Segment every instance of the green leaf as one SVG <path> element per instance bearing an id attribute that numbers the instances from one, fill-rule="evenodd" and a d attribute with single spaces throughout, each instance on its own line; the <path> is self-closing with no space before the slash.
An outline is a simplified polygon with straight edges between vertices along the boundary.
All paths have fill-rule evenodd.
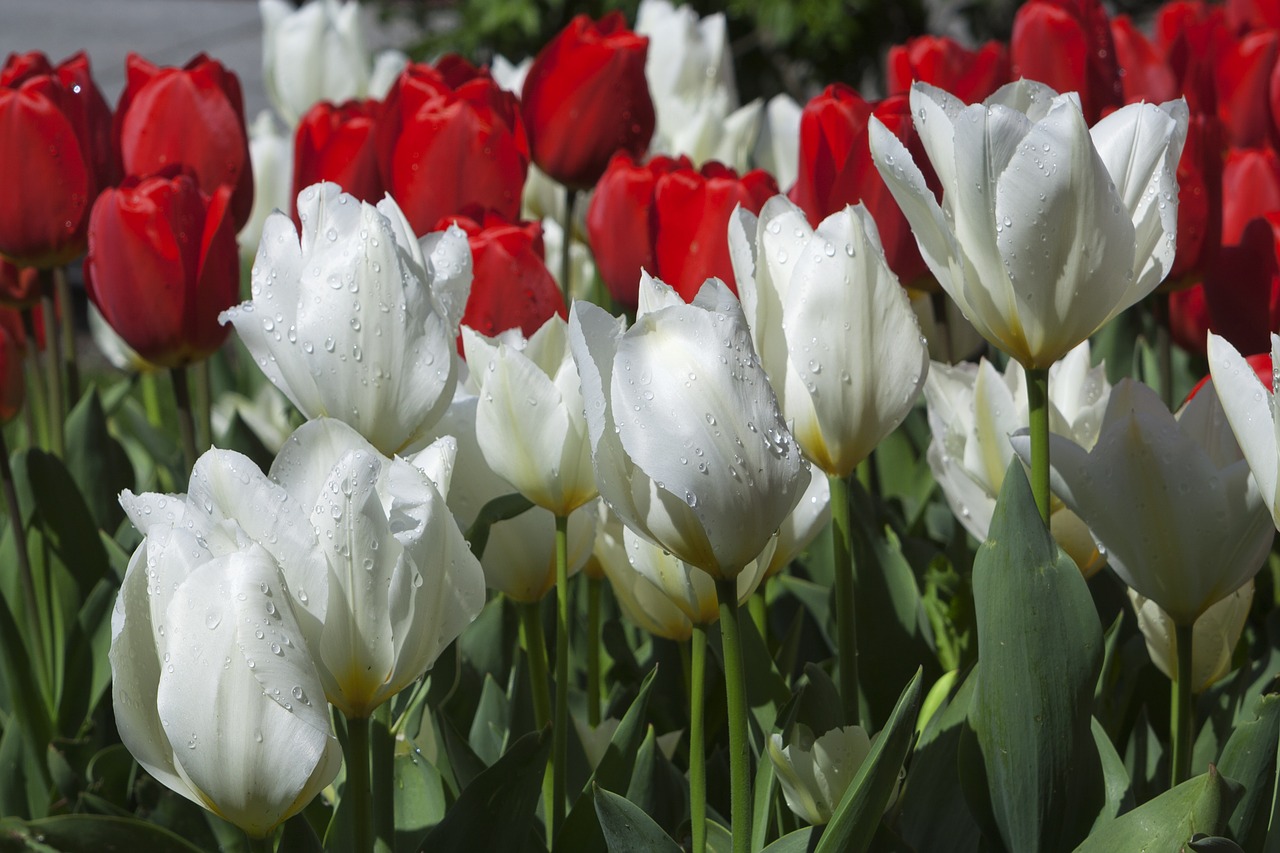
<path id="1" fill-rule="evenodd" d="M 428 831 L 443 819 L 446 813 L 446 806 L 443 783 L 437 770 L 421 754 L 416 748 L 411 747 L 411 751 L 397 754 L 394 761 L 395 784 L 395 826 L 397 851 L 418 851 Z"/>
<path id="2" fill-rule="evenodd" d="M 468 741 L 476 756 L 488 765 L 495 763 L 502 752 L 508 727 L 509 712 L 506 694 L 490 674 L 486 674 L 482 690 L 480 703 L 470 729 Z"/>
<path id="3" fill-rule="evenodd" d="M 115 529 L 125 517 L 118 498 L 122 490 L 135 488 L 133 467 L 123 447 L 109 432 L 105 413 L 96 388 L 89 388 L 67 417 L 65 458 L 68 470 L 79 488 L 98 527 L 110 531 Z"/>
<path id="4" fill-rule="evenodd" d="M 631 780 L 637 754 L 647 732 L 646 710 L 657 670 L 655 668 L 646 676 L 636 697 L 618 725 L 604 754 L 583 790 L 573 804 L 555 840 L 554 850 L 572 853 L 601 849 L 605 840 L 598 820 L 593 792 L 597 788 L 616 792 L 626 790 Z"/>
<path id="5" fill-rule="evenodd" d="M 1209 836 L 1198 834 L 1187 844 L 1186 849 L 1195 853 L 1246 853 L 1243 849 L 1230 839 L 1218 836 Z"/>
<path id="6" fill-rule="evenodd" d="M 962 750 L 961 761 L 975 780 L 985 776 L 985 798 L 980 781 L 966 788 L 968 794 L 976 796 L 980 824 L 989 820 L 1007 850 L 1023 853 L 1060 848 L 1081 841 L 1102 807 L 1103 784 L 1092 732 L 1092 700 L 1102 661 L 1103 635 L 1092 597 L 1074 562 L 1056 545 L 1039 515 L 1022 465 L 1016 458 L 1008 468 L 987 539 L 975 558 L 973 575 L 980 666 L 969 716 L 975 750 Z"/>
<path id="7" fill-rule="evenodd" d="M 464 788 L 455 804 L 425 838 L 421 848 L 436 853 L 472 853 L 479 850 L 506 851 L 523 849 L 534 824 L 543 775 L 551 746 L 551 738 L 548 732 L 534 732 L 518 739 L 494 765 L 481 773 Z"/>
<path id="8" fill-rule="evenodd" d="M 64 815 L 25 823 L 6 819 L 0 822 L 0 836 L 7 836 L 5 848 L 20 850 L 25 847 L 10 844 L 19 841 L 33 840 L 32 849 L 49 849 L 70 853 L 112 853 L 116 851 L 146 851 L 150 853 L 200 853 L 200 848 L 194 846 L 175 834 L 154 824 L 134 819 L 96 815 Z"/>
<path id="9" fill-rule="evenodd" d="M 465 533 L 466 540 L 470 543 L 472 551 L 477 560 L 481 559 L 486 547 L 490 529 L 493 524 L 516 517 L 532 508 L 534 504 L 522 495 L 513 493 L 492 499 L 484 505 L 471 525 Z"/>
<path id="10" fill-rule="evenodd" d="M 1076 849 L 1076 853 L 1114 853 L 1119 850 L 1128 853 L 1153 853 L 1177 850 L 1197 832 L 1219 832 L 1224 825 L 1239 795 L 1239 788 L 1220 774 L 1212 765 L 1208 772 L 1183 783 L 1132 811 L 1121 816 L 1090 836 Z"/>
<path id="11" fill-rule="evenodd" d="M 1103 807 L 1094 824 L 1094 830 L 1133 807 L 1134 801 L 1130 779 L 1123 762 L 1102 725 L 1097 719 L 1093 718 L 1091 722 L 1091 728 L 1098 754 L 1102 772 L 1105 795 Z"/>
<path id="12" fill-rule="evenodd" d="M 860 723 L 869 730 L 882 728 L 898 698 L 897 686 L 907 683 L 918 668 L 923 668 L 930 683 L 941 673 L 932 639 L 932 631 L 912 568 L 903 554 L 900 541 L 893 531 L 877 522 L 878 514 L 870 497 L 855 478 L 850 478 L 849 498 L 854 552 L 854 589 L 858 648 L 863 651 L 858 660 L 860 692 L 864 695 L 871 716 Z M 871 650 L 893 648 L 893 654 L 875 654 Z"/>
<path id="13" fill-rule="evenodd" d="M 610 853 L 680 853 L 681 849 L 644 811 L 624 798 L 605 789 L 593 788 L 593 800 L 598 822 Z"/>
<path id="14" fill-rule="evenodd" d="M 1277 750 L 1280 746 L 1280 695 L 1269 694 L 1260 698 L 1254 708 L 1255 718 L 1246 722 L 1239 722 L 1224 748 L 1217 769 L 1226 777 L 1244 784 L 1244 792 L 1228 823 L 1230 834 L 1248 853 L 1261 852 L 1267 833 L 1275 781 Z"/>
<path id="15" fill-rule="evenodd" d="M 898 783 L 903 765 L 909 753 L 922 692 L 922 672 L 918 670 L 899 697 L 884 729 L 879 733 L 871 749 L 835 810 L 816 849 L 817 853 L 860 853 L 868 849 Z"/>
<path id="16" fill-rule="evenodd" d="M 815 831 L 815 827 L 806 827 L 788 834 L 778 839 L 763 849 L 762 853 L 806 853 L 810 850 Z"/>
<path id="17" fill-rule="evenodd" d="M 900 830 L 911 849 L 922 851 L 947 850 L 951 853 L 970 853 L 977 850 L 981 834 L 966 802 L 957 771 L 959 746 L 962 731 L 966 731 L 968 710 L 977 680 L 976 669 L 968 672 L 953 696 L 931 717 L 913 751 L 911 765 L 901 800 Z"/>

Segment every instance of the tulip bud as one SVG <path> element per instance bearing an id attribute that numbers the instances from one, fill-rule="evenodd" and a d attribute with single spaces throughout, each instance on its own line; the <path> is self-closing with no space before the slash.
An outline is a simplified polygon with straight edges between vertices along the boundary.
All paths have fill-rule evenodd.
<path id="1" fill-rule="evenodd" d="M 875 738 L 869 738 L 861 726 L 850 726 L 835 728 L 816 738 L 807 726 L 796 723 L 787 742 L 779 733 L 772 734 L 767 744 L 767 750 L 782 787 L 787 804 L 794 814 L 812 825 L 821 826 L 829 822 L 846 791 L 870 753 Z M 897 784 L 888 801 L 896 800 Z"/>
<path id="2" fill-rule="evenodd" d="M 464 233 L 455 229 L 417 239 L 397 204 L 388 197 L 375 207 L 342 193 L 335 183 L 310 187 L 297 198 L 302 227 L 297 232 L 288 216 L 278 212 L 269 217 L 251 280 L 252 300 L 223 313 L 222 322 L 232 324 L 269 379 L 309 418 L 328 416 L 346 421 L 386 455 L 417 445 L 450 401 L 457 379 L 456 335 L 471 283 L 471 260 Z"/>
<path id="3" fill-rule="evenodd" d="M 735 578 L 757 557 L 802 496 L 811 476 L 792 439 L 752 345 L 741 306 L 721 281 L 709 280 L 692 304 L 685 304 L 670 287 L 645 276 L 636 324 L 628 330 L 598 307 L 578 301 L 571 312 L 570 341 L 580 374 L 597 484 L 604 498 L 629 528 L 717 579 Z"/>
<path id="4" fill-rule="evenodd" d="M 908 94 L 913 82 L 924 82 L 946 90 L 967 103 L 983 100 L 1011 79 L 1008 49 L 1001 42 L 989 41 L 976 50 L 971 50 L 950 38 L 924 35 L 889 49 L 886 63 L 888 95 Z"/>
<path id="5" fill-rule="evenodd" d="M 807 457 L 829 475 L 846 477 L 909 412 L 924 383 L 929 364 L 927 348 L 906 295 L 885 260 L 874 221 L 862 206 L 849 207 L 825 219 L 814 231 L 800 208 L 780 195 L 767 203 L 758 219 L 740 210 L 730 224 L 731 251 L 753 337 L 765 370 L 779 394 L 780 405 Z"/>
<path id="6" fill-rule="evenodd" d="M 291 210 L 296 193 L 291 192 L 294 141 L 290 135 L 283 131 L 269 110 L 262 110 L 249 128 L 249 147 L 254 183 L 254 200 L 249 219 L 237 236 L 242 264 L 251 264 L 257 252 L 266 218 L 276 210 Z"/>
<path id="7" fill-rule="evenodd" d="M 376 204 L 384 194 L 374 144 L 374 132 L 383 105 L 376 101 L 349 101 L 336 106 L 328 102 L 317 103 L 302 116 L 294 136 L 292 192 L 290 198 L 296 198 L 306 187 L 323 182 L 335 182 L 347 193 L 360 201 Z"/>
<path id="8" fill-rule="evenodd" d="M 1233 652 L 1240 639 L 1254 595 L 1254 583 L 1251 579 L 1243 586 L 1208 608 L 1194 623 L 1192 647 L 1192 692 L 1199 694 L 1230 672 Z M 1174 665 L 1177 659 L 1177 647 L 1174 623 L 1157 605 L 1130 588 L 1128 594 L 1153 663 L 1166 677 L 1175 678 Z"/>
<path id="9" fill-rule="evenodd" d="M 199 53 L 182 68 L 158 67 L 132 52 L 126 62 L 126 85 L 115 114 L 114 135 L 126 175 L 152 175 L 171 164 L 180 164 L 191 171 L 202 191 L 212 196 L 221 184 L 232 188 L 230 210 L 235 232 L 247 223 L 253 204 L 253 181 L 241 87 L 238 77 L 219 62 Z"/>
<path id="10" fill-rule="evenodd" d="M 24 267 L 49 268 L 67 263 L 84 252 L 89 211 L 100 190 L 114 181 L 110 136 L 111 113 L 90 74 L 89 61 L 83 52 L 73 55 L 54 69 L 44 55 L 36 52 L 10 56 L 0 71 L 0 125 L 6 129 L 0 136 L 0 174 L 10 198 L 0 211 L 0 253 Z"/>
<path id="11" fill-rule="evenodd" d="M 84 264 L 87 293 L 114 331 L 147 362 L 164 367 L 177 367 L 206 358 L 221 345 L 229 331 L 218 324 L 219 313 L 234 304 L 239 292 L 239 264 L 235 239 L 236 227 L 229 208 L 232 198 L 230 186 L 217 187 L 212 197 L 206 196 L 192 176 L 184 173 L 171 178 L 160 175 L 141 179 L 130 177 L 119 188 L 105 190 L 94 205 L 89 226 L 89 250 Z"/>
<path id="12" fill-rule="evenodd" d="M 336 775 L 342 764 L 341 748 L 333 733 L 321 683 L 275 554 L 251 540 L 233 519 L 214 519 L 195 497 L 124 493 L 121 500 L 130 518 L 145 536 L 129 563 L 113 613 L 110 658 L 115 719 L 122 741 L 146 771 L 170 789 L 237 825 L 252 836 L 266 836 L 279 824 L 305 807 Z M 194 475 L 230 466 L 252 465 L 248 460 L 226 451 L 209 451 L 198 463 Z M 217 497 L 228 498 L 236 489 L 229 488 Z"/>
<path id="13" fill-rule="evenodd" d="M 445 56 L 434 65 L 407 65 L 389 92 L 376 130 L 379 168 L 384 186 L 402 208 L 415 233 L 424 231 L 442 218 L 473 206 L 497 211 L 510 220 L 517 219 L 529 162 L 529 144 L 516 97 L 500 88 L 488 73 L 455 56 Z"/>
<path id="14" fill-rule="evenodd" d="M 543 232 L 538 222 L 510 222 L 494 211 L 472 212 L 476 219 L 463 215 L 442 218 L 433 230 L 444 230 L 452 224 L 466 233 L 473 263 L 473 283 L 461 324 L 491 337 L 509 329 L 518 329 L 526 336 L 530 336 L 553 316 L 566 317 L 564 298 L 544 259 Z"/>
<path id="15" fill-rule="evenodd" d="M 370 61 L 364 42 L 358 3 L 333 0 L 314 0 L 298 8 L 284 0 L 259 0 L 263 29 L 263 77 L 268 96 L 281 115 L 292 125 L 319 101 L 341 102 L 366 96 L 369 84 Z"/>
<path id="16" fill-rule="evenodd" d="M 593 22 L 586 14 L 577 16 L 539 52 L 527 75 L 522 92 L 521 110 L 529 131 L 534 161 L 552 178 L 574 189 L 587 189 L 596 183 L 614 154 L 622 150 L 638 158 L 646 152 L 655 127 L 655 113 L 644 72 L 649 40 L 627 29 L 622 12 L 614 11 Z"/>

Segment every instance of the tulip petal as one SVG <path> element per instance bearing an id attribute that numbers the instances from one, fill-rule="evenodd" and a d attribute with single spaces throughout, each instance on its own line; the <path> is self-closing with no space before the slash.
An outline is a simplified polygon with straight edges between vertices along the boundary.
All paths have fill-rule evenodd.
<path id="1" fill-rule="evenodd" d="M 179 589 L 170 606 L 169 660 L 159 682 L 157 707 L 182 772 L 200 793 L 207 807 L 254 835 L 263 835 L 287 817 L 304 789 L 318 790 L 336 774 L 337 764 L 327 759 L 338 751 L 312 664 L 300 646 L 282 644 L 286 636 L 300 637 L 284 597 L 262 592 L 262 586 L 281 590 L 279 573 L 267 552 L 256 549 L 211 561 L 194 572 Z M 261 629 L 274 630 L 282 655 L 274 653 L 254 632 Z M 321 764 L 334 771 L 317 785 L 312 772 Z"/>
<path id="2" fill-rule="evenodd" d="M 1079 111 L 1060 97 L 1044 119 L 1027 128 L 1016 151 L 1011 155 L 994 191 L 996 261 L 1003 259 L 1002 278 L 1013 307 L 1005 315 L 1019 320 L 1034 363 L 1027 363 L 1027 353 L 1015 353 L 1026 367 L 1047 367 L 1093 332 L 1114 313 L 1132 275 L 1133 224 L 1110 184 L 1109 174 L 1090 145 L 1088 129 Z"/>
<path id="3" fill-rule="evenodd" d="M 147 548 L 145 544 L 136 550 L 128 566 L 112 616 L 112 640 L 109 655 L 112 673 L 112 694 L 116 726 L 122 741 L 142 767 L 165 786 L 202 805 L 202 801 L 178 773 L 173 762 L 173 752 L 168 747 L 167 737 L 154 701 L 161 674 L 161 665 L 156 649 L 156 633 L 151 618 L 151 604 L 148 593 Z"/>
<path id="4" fill-rule="evenodd" d="M 630 469 L 623 461 L 627 458 L 621 449 L 608 396 L 612 387 L 614 359 L 623 333 L 622 322 L 594 304 L 577 301 L 570 312 L 569 339 L 581 380 L 588 431 L 593 450 L 593 462 L 599 492 L 624 521 L 636 521 L 634 508 L 630 500 Z"/>
<path id="5" fill-rule="evenodd" d="M 1218 335 L 1209 334 L 1207 349 L 1213 382 L 1229 422 L 1252 472 L 1260 492 L 1271 508 L 1274 518 L 1280 519 L 1280 485 L 1277 481 L 1277 470 L 1280 463 L 1280 433 L 1271 397 L 1252 369 L 1231 343 Z M 1280 363 L 1280 337 L 1272 334 L 1273 363 Z"/>
<path id="6" fill-rule="evenodd" d="M 868 126 L 869 145 L 878 170 L 911 226 L 923 258 L 943 289 L 956 301 L 967 318 L 988 338 L 990 333 L 984 331 L 983 318 L 974 314 L 969 308 L 964 285 L 965 272 L 960 248 L 942 209 L 926 184 L 924 176 L 901 141 L 873 115 Z"/>

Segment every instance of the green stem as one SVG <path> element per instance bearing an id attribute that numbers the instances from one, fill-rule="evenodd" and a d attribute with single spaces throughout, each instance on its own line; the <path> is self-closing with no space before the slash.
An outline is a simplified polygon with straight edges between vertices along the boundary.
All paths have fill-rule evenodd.
<path id="1" fill-rule="evenodd" d="M 1176 673 L 1171 685 L 1171 713 L 1170 734 L 1172 742 L 1172 774 L 1171 787 L 1189 779 L 1190 775 L 1194 722 L 1194 708 L 1192 693 L 1193 625 L 1175 627 Z"/>
<path id="2" fill-rule="evenodd" d="M 705 853 L 707 832 L 706 823 L 706 777 L 705 754 L 705 676 L 707 629 L 705 625 L 694 625 L 691 641 L 691 707 L 689 761 L 690 810 L 692 839 L 692 853 Z"/>
<path id="3" fill-rule="evenodd" d="M 394 774 L 395 736 L 392 729 L 391 701 L 387 701 L 377 708 L 372 716 L 371 739 L 372 790 L 375 834 L 381 846 L 390 851 L 395 849 L 395 819 Z"/>
<path id="4" fill-rule="evenodd" d="M 40 274 L 41 284 L 41 304 L 46 346 L 45 351 L 46 380 L 48 384 L 48 398 L 51 448 L 54 454 L 60 457 L 64 454 L 64 435 L 65 407 L 62 380 L 62 373 L 59 363 L 59 336 L 52 290 L 51 272 L 43 269 Z"/>
<path id="5" fill-rule="evenodd" d="M 40 361 L 34 333 L 34 324 L 30 309 L 23 309 L 22 314 L 27 341 L 28 353 L 24 360 L 24 380 L 27 393 L 27 399 L 24 405 L 24 422 L 28 431 L 27 446 L 47 448 L 49 439 L 45 425 L 48 418 L 48 410 L 45 392 L 44 379 L 40 372 Z"/>
<path id="6" fill-rule="evenodd" d="M 555 519 L 557 617 L 556 622 L 556 663 L 552 766 L 553 774 L 553 798 L 548 837 L 549 842 L 553 842 L 565 817 L 568 718 L 569 646 L 568 620 L 569 616 L 567 536 L 568 515 L 557 515 Z"/>
<path id="7" fill-rule="evenodd" d="M 159 429 L 163 424 L 163 413 L 159 397 L 159 387 L 156 373 L 152 371 L 147 371 L 140 374 L 139 379 L 141 386 L 144 409 L 149 423 Z"/>
<path id="8" fill-rule="evenodd" d="M 733 841 L 733 853 L 749 853 L 751 837 L 751 790 L 750 749 L 747 726 L 747 707 L 738 610 L 736 578 L 716 578 L 716 585 L 719 604 L 721 634 L 726 687 L 731 783 L 731 817 Z"/>
<path id="9" fill-rule="evenodd" d="M 837 665 L 845 725 L 856 725 L 859 721 L 858 674 L 856 622 L 854 595 L 854 570 L 852 556 L 852 524 L 849 514 L 848 480 L 836 475 L 828 475 L 832 518 L 833 563 L 835 578 L 837 637 Z"/>
<path id="10" fill-rule="evenodd" d="M 351 797 L 351 815 L 353 839 L 353 850 L 357 853 L 373 853 L 375 832 L 370 771 L 370 717 L 353 718 L 349 716 L 346 721 L 347 725 L 346 780 L 342 797 Z"/>
<path id="11" fill-rule="evenodd" d="M 73 305 L 70 288 L 64 269 L 60 267 L 53 270 L 53 280 L 57 303 L 62 309 L 60 320 L 61 342 L 61 357 L 64 365 L 69 401 L 73 405 L 80 400 L 80 380 L 78 366 Z"/>
<path id="12" fill-rule="evenodd" d="M 198 457 L 196 446 L 194 421 L 186 367 L 174 367 L 169 370 L 175 396 L 180 434 L 188 475 L 193 468 Z"/>
<path id="13" fill-rule="evenodd" d="M 562 252 L 560 270 L 560 276 L 562 292 L 566 308 L 571 304 L 571 284 L 570 279 L 572 267 L 571 247 L 573 238 L 574 209 L 577 191 L 570 187 L 565 186 L 565 208 L 562 223 Z"/>
<path id="14" fill-rule="evenodd" d="M 1033 494 L 1043 522 L 1048 525 L 1050 494 L 1049 483 L 1050 461 L 1049 436 L 1049 389 L 1048 370 L 1043 368 L 1026 370 L 1030 418 L 1031 484 Z"/>
<path id="15" fill-rule="evenodd" d="M 552 716 L 547 656 L 545 638 L 542 626 L 540 602 L 521 602 L 516 605 L 520 616 L 529 671 L 529 677 L 535 724 L 539 730 L 545 730 L 551 723 Z M 544 816 L 550 833 L 550 819 L 554 794 L 554 767 L 549 763 L 545 771 L 542 785 L 543 793 Z"/>
<path id="16" fill-rule="evenodd" d="M 588 603 L 587 672 L 588 706 L 588 723 L 593 728 L 599 725 L 601 718 L 601 683 L 600 660 L 601 626 L 601 609 L 602 579 L 594 577 L 587 577 Z"/>
<path id="17" fill-rule="evenodd" d="M 541 621 L 539 602 L 521 602 L 516 605 L 520 615 L 530 679 L 535 724 L 540 730 L 551 723 L 551 705 L 546 647 Z"/>

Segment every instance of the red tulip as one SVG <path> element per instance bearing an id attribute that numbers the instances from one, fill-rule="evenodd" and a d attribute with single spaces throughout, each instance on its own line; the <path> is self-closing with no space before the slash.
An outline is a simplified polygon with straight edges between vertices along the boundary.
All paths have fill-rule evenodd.
<path id="1" fill-rule="evenodd" d="M 1172 70 L 1165 61 L 1162 51 L 1141 32 L 1127 15 L 1121 15 L 1111 20 L 1110 25 L 1120 72 L 1124 99 L 1126 103 L 1146 101 L 1158 104 L 1175 99 L 1179 93 L 1178 82 Z"/>
<path id="2" fill-rule="evenodd" d="M 1222 178 L 1222 244 L 1227 245 L 1239 243 L 1245 229 L 1253 219 L 1280 209 L 1280 155 L 1268 148 L 1260 149 L 1233 149 L 1228 152 Z"/>
<path id="3" fill-rule="evenodd" d="M 204 194 L 212 196 L 221 184 L 232 188 L 230 214 L 236 231 L 249 219 L 253 200 L 253 183 L 241 89 L 238 77 L 219 62 L 199 53 L 182 68 L 156 66 L 132 52 L 126 62 L 127 82 L 115 114 L 115 135 L 125 174 L 141 176 L 159 172 L 176 163 L 191 171 Z"/>
<path id="4" fill-rule="evenodd" d="M 1174 0 L 1159 7 L 1154 22 L 1154 39 L 1176 79 L 1180 93 L 1187 99 L 1191 113 L 1217 113 L 1215 70 L 1218 58 L 1233 47 L 1234 39 L 1229 32 L 1220 6 L 1210 6 L 1200 0 Z"/>
<path id="5" fill-rule="evenodd" d="M 658 277 L 671 286 L 687 301 L 691 301 L 708 277 L 720 277 L 736 294 L 736 284 L 728 248 L 727 234 L 729 218 L 738 206 L 757 214 L 769 198 L 778 193 L 776 181 L 764 170 L 755 170 L 740 177 L 734 170 L 711 160 L 698 171 L 690 167 L 682 167 L 660 177 L 656 183 L 654 209 L 656 225 L 654 251 Z"/>
<path id="6" fill-rule="evenodd" d="M 1223 130 L 1215 115 L 1191 114 L 1187 137 L 1177 169 L 1179 196 L 1177 250 L 1173 266 L 1166 281 L 1172 287 L 1185 286 L 1202 277 L 1213 262 L 1222 238 Z M 1200 347 L 1204 347 L 1204 336 L 1201 335 Z"/>
<path id="7" fill-rule="evenodd" d="M 374 140 L 375 127 L 382 105 L 377 100 L 351 101 L 338 105 L 322 102 L 316 104 L 301 118 L 295 134 L 294 146 L 292 198 L 296 198 L 307 186 L 327 181 L 337 183 L 347 193 L 362 201 L 377 203 L 384 193 L 379 173 Z"/>
<path id="8" fill-rule="evenodd" d="M 920 81 L 942 88 L 967 103 L 980 102 L 1010 80 L 1010 64 L 1006 46 L 991 40 L 976 50 L 971 50 L 947 37 L 921 36 L 901 45 L 890 47 L 887 60 L 887 88 L 890 95 L 907 94 L 913 81 Z"/>
<path id="9" fill-rule="evenodd" d="M 425 233 L 441 218 L 471 206 L 496 210 L 509 219 L 517 218 L 529 160 L 528 141 L 515 96 L 501 89 L 488 73 L 457 57 L 445 57 L 434 66 L 414 63 L 406 67 L 389 92 L 375 132 L 378 162 L 383 185 L 394 197 L 416 232 Z"/>
<path id="10" fill-rule="evenodd" d="M 688 158 L 654 157 L 642 165 L 628 153 L 618 153 L 611 161 L 592 194 L 586 218 L 587 232 L 597 270 L 614 300 L 630 312 L 638 308 L 638 293 L 641 269 L 657 273 L 654 245 L 657 224 L 654 209 L 654 197 L 658 179 L 678 168 L 693 168 Z"/>
<path id="11" fill-rule="evenodd" d="M 644 71 L 649 40 L 627 29 L 622 12 L 614 11 L 595 22 L 585 15 L 577 16 L 537 54 L 525 80 L 522 96 L 522 111 L 530 136 L 534 162 L 552 178 L 574 189 L 586 189 L 597 183 L 615 152 L 624 151 L 639 159 L 646 152 L 655 127 L 655 112 Z"/>
<path id="12" fill-rule="evenodd" d="M 118 188 L 105 191 L 94 206 L 89 223 L 89 246 L 85 266 L 86 290 L 112 328 L 146 360 L 164 367 L 180 366 L 207 357 L 224 342 L 230 328 L 218 323 L 219 313 L 237 303 L 239 294 L 239 263 L 235 237 L 237 228 L 230 215 L 232 188 L 222 185 L 210 197 L 203 192 L 193 177 L 185 173 L 170 177 L 163 174 L 141 179 L 130 177 Z"/>
<path id="13" fill-rule="evenodd" d="M 907 221 L 872 161 L 867 139 L 869 117 L 874 114 L 913 151 L 917 162 L 927 163 L 910 116 L 908 96 L 893 96 L 875 105 L 866 101 L 851 87 L 838 83 L 829 86 L 805 106 L 800 121 L 800 154 L 797 180 L 789 195 L 815 227 L 825 218 L 850 204 L 863 203 L 876 221 L 889 265 L 904 284 L 915 284 L 928 271 Z"/>
<path id="14" fill-rule="evenodd" d="M 1210 327 L 1209 311 L 1203 285 L 1197 284 L 1192 287 L 1177 291 L 1169 294 L 1169 328 L 1173 342 L 1188 352 L 1205 356 L 1207 333 Z"/>
<path id="15" fill-rule="evenodd" d="M 25 389 L 23 370 L 25 347 L 21 319 L 17 311 L 10 309 L 0 309 L 0 424 L 12 420 L 21 410 L 24 401 Z"/>
<path id="16" fill-rule="evenodd" d="M 1271 0 L 1226 0 L 1226 14 L 1233 32 L 1242 34 L 1265 29 L 1280 29 L 1280 5 Z"/>
<path id="17" fill-rule="evenodd" d="M 12 308 L 25 308 L 38 304 L 41 294 L 38 269 L 31 267 L 19 267 L 0 256 L 0 305 Z"/>
<path id="18" fill-rule="evenodd" d="M 88 60 L 82 52 L 71 56 L 55 69 L 42 53 L 11 54 L 0 74 L 0 178 L 9 196 L 0 211 L 0 252 L 25 266 L 48 268 L 61 265 L 83 253 L 89 209 L 101 188 L 113 180 L 109 109 L 91 77 Z"/>
<path id="19" fill-rule="evenodd" d="M 1273 77 L 1277 70 L 1280 57 L 1280 31 L 1266 31 L 1247 35 L 1219 57 L 1216 67 L 1216 83 L 1219 115 L 1227 131 L 1229 143 L 1242 148 L 1275 145 L 1277 138 L 1269 108 Z"/>
<path id="20" fill-rule="evenodd" d="M 473 277 L 471 289 L 461 323 L 491 337 L 510 328 L 518 328 L 528 338 L 555 313 L 567 319 L 567 312 L 560 289 L 546 265 L 541 226 L 536 222 L 512 222 L 496 212 L 469 211 L 467 215 L 444 217 L 431 231 L 443 230 L 452 224 L 466 232 L 473 259 Z"/>
<path id="21" fill-rule="evenodd" d="M 1270 351 L 1270 332 L 1280 329 L 1280 210 L 1249 221 L 1236 241 L 1224 246 L 1207 274 L 1205 285 L 1205 295 L 1210 317 L 1210 328 L 1227 339 L 1241 352 Z"/>
<path id="22" fill-rule="evenodd" d="M 1014 22 L 1011 40 L 1011 56 L 1014 78 L 1023 77 L 1043 82 L 1060 92 L 1075 91 L 1079 93 L 1085 118 L 1092 126 L 1108 109 L 1122 105 L 1122 91 L 1113 41 L 1106 13 L 1098 0 L 1031 0 L 1019 9 Z"/>

